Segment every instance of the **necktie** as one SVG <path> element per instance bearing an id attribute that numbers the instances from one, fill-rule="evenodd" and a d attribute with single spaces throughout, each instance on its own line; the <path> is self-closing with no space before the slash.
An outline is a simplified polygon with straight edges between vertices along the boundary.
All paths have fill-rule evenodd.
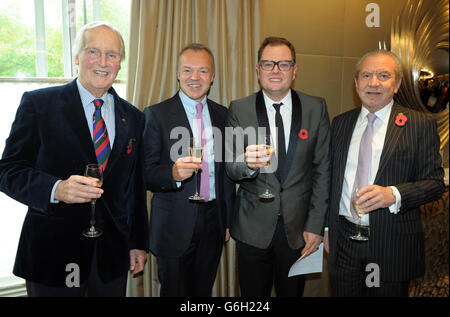
<path id="1" fill-rule="evenodd" d="M 373 128 L 373 124 L 377 116 L 372 113 L 367 114 L 368 122 L 365 130 L 362 136 L 360 143 L 357 169 L 353 188 L 352 193 L 361 188 L 369 183 L 369 175 L 372 157 L 372 150 Z M 359 219 L 358 218 L 357 214 L 352 205 L 350 202 L 350 208 L 352 215 L 355 219 Z"/>
<path id="2" fill-rule="evenodd" d="M 277 104 L 273 104 L 274 109 L 275 107 L 276 112 L 275 119 L 275 123 L 277 130 L 277 145 L 278 163 L 278 167 L 276 171 L 276 175 L 279 180 L 281 180 L 281 172 L 283 168 L 286 157 L 286 151 L 285 140 L 284 127 L 282 117 L 280 112 L 280 108 L 283 104 L 284 103 L 281 103 Z"/>
<path id="3" fill-rule="evenodd" d="M 206 159 L 208 157 L 208 153 L 206 143 L 206 139 L 205 134 L 204 125 L 202 117 L 203 105 L 202 103 L 198 103 L 196 106 L 197 113 L 195 118 L 198 124 L 198 132 L 200 136 L 201 141 L 201 145 L 203 148 L 202 166 L 200 178 L 200 196 L 204 197 L 204 200 L 207 201 L 209 200 L 210 191 L 209 178 L 209 168 L 208 163 Z"/>
<path id="4" fill-rule="evenodd" d="M 103 104 L 103 99 L 96 99 L 93 101 L 95 108 L 93 119 L 93 138 L 96 156 L 101 169 L 103 171 L 105 170 L 108 160 L 111 151 L 109 139 L 106 126 L 104 121 L 101 115 L 101 108 Z"/>

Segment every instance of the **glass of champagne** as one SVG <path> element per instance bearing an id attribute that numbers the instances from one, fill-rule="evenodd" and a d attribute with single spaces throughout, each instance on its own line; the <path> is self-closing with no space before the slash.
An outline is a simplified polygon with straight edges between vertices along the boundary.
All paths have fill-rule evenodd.
<path id="1" fill-rule="evenodd" d="M 194 138 L 190 138 L 189 153 L 190 156 L 197 158 L 202 159 L 203 155 L 203 148 L 199 139 Z M 200 197 L 199 191 L 200 193 L 200 183 L 198 170 L 196 168 L 194 177 L 196 190 L 194 194 L 190 196 L 189 195 L 189 200 L 194 201 L 201 201 L 205 198 L 201 196 Z"/>
<path id="2" fill-rule="evenodd" d="M 270 158 L 269 160 L 263 168 L 265 169 L 265 183 L 266 187 L 264 192 L 259 195 L 260 198 L 265 199 L 272 199 L 275 197 L 270 191 L 268 187 L 267 180 L 267 175 L 269 171 L 270 162 Z M 270 134 L 268 135 L 263 135 L 262 137 L 262 141 L 264 146 L 264 150 L 265 150 L 267 155 L 271 156 L 274 151 L 274 148 L 271 141 L 271 136 Z"/>
<path id="3" fill-rule="evenodd" d="M 95 209 L 96 199 L 92 199 L 91 204 L 91 214 L 90 227 L 84 230 L 83 233 L 84 237 L 94 238 L 98 237 L 102 234 L 102 230 L 98 228 L 95 227 Z M 97 187 L 101 187 L 103 182 L 103 174 L 99 164 L 88 164 L 85 169 L 85 173 L 84 174 L 85 176 L 94 178 L 98 179 Z"/>
<path id="4" fill-rule="evenodd" d="M 357 187 L 351 196 L 351 202 L 354 209 L 355 210 L 358 217 L 358 233 L 355 235 L 350 236 L 349 238 L 353 240 L 360 241 L 365 242 L 363 241 L 368 241 L 368 236 L 362 234 L 361 231 L 361 219 L 364 215 L 365 213 L 364 212 L 359 206 L 356 202 L 358 198 L 357 197 L 356 195 L 358 191 Z"/>

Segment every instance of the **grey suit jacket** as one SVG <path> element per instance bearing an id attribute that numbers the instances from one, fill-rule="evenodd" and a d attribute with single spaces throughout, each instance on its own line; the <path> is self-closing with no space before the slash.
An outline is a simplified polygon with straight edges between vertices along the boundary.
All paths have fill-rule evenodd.
<path id="1" fill-rule="evenodd" d="M 440 198 L 444 190 L 443 173 L 439 151 L 439 140 L 435 121 L 427 118 L 426 114 L 419 112 L 395 104 L 392 108 L 378 170 L 373 184 L 381 186 L 396 186 L 401 196 L 401 208 L 398 214 L 391 214 L 388 208 L 380 209 L 370 213 L 370 238 L 369 242 L 372 261 L 380 266 L 380 279 L 384 281 L 395 281 L 408 280 L 423 275 L 425 270 L 424 251 L 424 235 L 420 215 L 420 205 Z M 327 217 L 327 223 L 329 230 L 330 253 L 329 260 L 331 265 L 335 265 L 339 219 L 339 204 L 342 192 L 345 168 L 351 139 L 356 122 L 360 112 L 360 107 L 340 115 L 333 120 L 331 131 L 330 151 L 331 159 L 331 185 L 329 210 Z M 401 112 L 408 118 L 403 126 L 395 123 L 397 117 Z"/>
<path id="2" fill-rule="evenodd" d="M 240 149 L 233 152 L 233 162 L 226 162 L 226 170 L 231 179 L 240 185 L 238 191 L 234 210 L 231 222 L 230 232 L 234 239 L 259 248 L 267 248 L 271 242 L 279 214 L 283 217 L 288 242 L 291 249 L 298 249 L 304 247 L 303 231 L 322 234 L 324 219 L 327 209 L 329 185 L 329 118 L 325 100 L 292 90 L 292 123 L 286 160 L 281 175 L 281 182 L 274 173 L 268 174 L 257 172 L 251 175 L 245 161 L 239 159 L 236 154 L 245 152 L 245 148 L 249 145 L 249 140 L 246 136 Z M 262 91 L 242 99 L 230 102 L 227 125 L 233 128 L 237 127 L 255 129 L 266 126 L 269 130 L 265 105 Z M 274 201 L 263 201 L 258 196 L 265 188 L 265 178 L 266 174 L 269 188 L 275 196 Z M 307 132 L 307 137 L 300 138 L 299 132 Z M 235 147 L 240 142 L 233 142 Z"/>

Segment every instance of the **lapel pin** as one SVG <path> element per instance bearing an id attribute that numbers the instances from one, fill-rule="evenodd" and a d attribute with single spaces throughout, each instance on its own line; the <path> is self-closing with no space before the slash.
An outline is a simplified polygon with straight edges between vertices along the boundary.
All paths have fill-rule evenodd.
<path id="1" fill-rule="evenodd" d="M 126 118 L 122 118 L 122 122 L 125 123 L 126 122 Z"/>
<path id="2" fill-rule="evenodd" d="M 298 134 L 299 138 L 305 140 L 308 138 L 308 131 L 305 129 L 301 129 L 299 133 Z"/>
<path id="3" fill-rule="evenodd" d="M 395 122 L 396 125 L 400 127 L 404 126 L 406 124 L 407 120 L 408 120 L 406 115 L 400 112 L 396 117 Z"/>

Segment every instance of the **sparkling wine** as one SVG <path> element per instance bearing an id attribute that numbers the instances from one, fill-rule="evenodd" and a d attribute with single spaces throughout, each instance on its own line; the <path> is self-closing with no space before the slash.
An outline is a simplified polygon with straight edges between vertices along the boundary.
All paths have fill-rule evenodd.
<path id="1" fill-rule="evenodd" d="M 189 155 L 196 158 L 200 158 L 201 159 L 203 155 L 203 147 L 189 147 Z"/>
<path id="2" fill-rule="evenodd" d="M 354 208 L 357 213 L 357 214 L 359 218 L 363 217 L 365 213 L 364 212 L 359 206 L 356 202 L 357 201 L 352 201 L 353 208 Z"/>
<path id="3" fill-rule="evenodd" d="M 271 155 L 275 150 L 273 146 L 269 145 L 264 145 L 266 153 L 268 156 L 272 156 Z M 266 164 L 266 166 L 269 166 L 270 164 L 270 158 Z"/>

